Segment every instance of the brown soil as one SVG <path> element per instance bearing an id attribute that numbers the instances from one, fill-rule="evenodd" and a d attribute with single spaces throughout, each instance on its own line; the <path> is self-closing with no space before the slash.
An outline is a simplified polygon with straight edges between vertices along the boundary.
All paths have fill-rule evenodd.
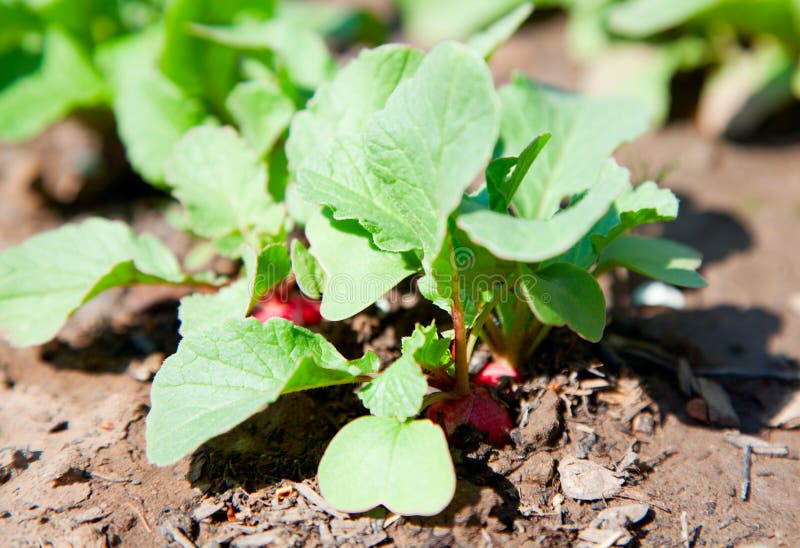
<path id="1" fill-rule="evenodd" d="M 435 518 L 399 518 L 381 511 L 349 517 L 327 507 L 316 491 L 314 476 L 319 457 L 337 428 L 364 411 L 347 388 L 290 396 L 173 467 L 159 468 L 146 463 L 143 433 L 149 390 L 148 369 L 177 346 L 175 303 L 182 293 L 151 288 L 108 292 L 76 316 L 55 343 L 32 349 L 0 349 L 0 545 L 106 546 L 279 545 L 571 545 L 602 509 L 641 501 L 650 507 L 647 518 L 628 527 L 640 545 L 795 546 L 800 542 L 800 494 L 798 490 L 800 438 L 795 431 L 767 427 L 786 398 L 797 393 L 800 340 L 800 256 L 789 251 L 800 223 L 800 145 L 744 146 L 704 139 L 684 120 L 640 140 L 617 155 L 640 178 L 666 173 L 665 182 L 683 196 L 681 219 L 663 232 L 704 250 L 709 288 L 687 293 L 689 305 L 683 311 L 637 310 L 619 304 L 605 344 L 591 347 L 557 331 L 544 346 L 517 391 L 515 443 L 499 450 L 475 443 L 469 432 L 459 432 L 463 448 L 457 451 L 458 491 L 450 507 Z M 64 207 L 65 183 L 51 178 L 72 169 L 64 142 L 99 146 L 91 140 L 45 138 L 28 147 L 0 147 L 0 248 L 8 247 L 35 233 L 80 216 L 97 213 L 122 218 L 165 239 L 179 254 L 190 244 L 164 222 L 157 197 L 112 188 L 102 193 Z M 579 70 L 564 56 L 562 20 L 524 29 L 493 61 L 499 81 L 506 79 L 512 65 L 549 82 L 573 87 Z M 712 414 L 700 397 L 681 390 L 681 361 L 729 393 L 741 430 L 789 448 L 788 459 L 753 454 L 749 498 L 743 500 L 743 451 L 723 440 L 726 431 L 705 421 Z M 363 314 L 331 333 L 344 352 L 355 355 L 369 347 L 389 360 L 416 318 L 403 309 L 386 316 Z M 618 494 L 592 503 L 563 497 L 558 465 L 575 458 L 605 467 L 623 484 Z M 85 132 L 79 123 L 64 131 Z"/>

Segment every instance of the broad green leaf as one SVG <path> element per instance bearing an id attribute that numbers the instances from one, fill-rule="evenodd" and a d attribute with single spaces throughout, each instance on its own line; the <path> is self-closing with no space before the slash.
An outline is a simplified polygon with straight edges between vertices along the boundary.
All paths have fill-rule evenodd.
<path id="1" fill-rule="evenodd" d="M 624 193 L 615 201 L 612 212 L 617 214 L 617 223 L 609 233 L 605 234 L 607 241 L 633 228 L 648 223 L 673 221 L 678 216 L 679 204 L 678 200 L 669 189 L 661 188 L 653 181 L 647 181 L 636 187 L 631 189 Z"/>
<path id="2" fill-rule="evenodd" d="M 160 187 L 165 187 L 165 165 L 173 148 L 189 129 L 202 123 L 207 115 L 199 102 L 186 96 L 182 90 L 156 71 L 150 71 L 137 80 L 128 82 L 120 89 L 113 102 L 113 108 L 120 138 L 124 144 L 128 159 L 137 172 L 150 183 Z"/>
<path id="3" fill-rule="evenodd" d="M 528 18 L 533 13 L 534 7 L 532 3 L 524 3 L 519 6 L 490 25 L 489 27 L 468 39 L 467 44 L 475 50 L 480 55 L 486 59 L 489 59 L 497 49 L 509 39 L 514 33 Z"/>
<path id="4" fill-rule="evenodd" d="M 371 119 L 365 140 L 369 169 L 376 177 L 390 203 L 411 226 L 413 246 L 431 257 L 440 250 L 445 235 L 448 216 L 455 210 L 475 176 L 488 162 L 495 144 L 499 127 L 499 102 L 495 93 L 491 74 L 485 62 L 464 46 L 454 43 L 442 43 L 431 50 L 413 77 L 401 83 L 387 101 L 386 107 Z M 408 237 L 395 238 L 395 234 L 380 231 L 380 215 L 365 219 L 371 227 L 377 246 L 394 251 L 406 251 Z"/>
<path id="5" fill-rule="evenodd" d="M 256 259 L 255 275 L 252 284 L 252 291 L 253 299 L 257 300 L 284 280 L 291 273 L 291 261 L 287 250 L 285 246 L 280 244 L 275 244 L 267 247 L 260 252 Z"/>
<path id="6" fill-rule="evenodd" d="M 157 71 L 158 57 L 163 47 L 164 39 L 163 27 L 159 25 L 154 25 L 140 32 L 123 36 L 98 44 L 94 52 L 94 62 L 114 94 L 118 93 L 126 87 L 145 77 L 152 77 L 153 72 Z"/>
<path id="7" fill-rule="evenodd" d="M 694 288 L 707 286 L 706 281 L 695 271 L 701 266 L 701 255 L 695 249 L 667 239 L 632 236 L 622 236 L 610 243 L 600 254 L 596 274 L 605 272 L 615 267 L 623 267 L 642 275 L 674 285 Z"/>
<path id="8" fill-rule="evenodd" d="M 394 513 L 404 515 L 435 515 L 445 508 L 455 493 L 456 477 L 447 442 L 441 428 L 428 420 L 401 422 L 395 419 L 367 416 L 355 420 L 344 427 L 329 444 L 320 463 L 318 476 L 321 493 L 334 508 L 351 513 L 363 512 L 381 504 Z"/>
<path id="9" fill-rule="evenodd" d="M 578 202 L 545 220 L 518 218 L 484 209 L 461 214 L 457 220 L 458 226 L 467 233 L 472 241 L 484 247 L 500 259 L 528 262 L 540 262 L 554 257 L 566 251 L 579 241 L 608 211 L 614 201 L 628 186 L 628 171 L 620 167 L 612 160 L 607 159 L 604 167 L 589 178 L 594 184 Z"/>
<path id="10" fill-rule="evenodd" d="M 629 43 L 614 44 L 602 49 L 602 53 L 592 58 L 582 79 L 584 89 L 588 92 L 597 94 L 638 97 L 650 110 L 654 126 L 662 125 L 667 119 L 671 107 L 670 85 L 676 72 L 695 68 L 705 62 L 707 44 L 697 38 L 688 36 L 665 44 Z"/>
<path id="11" fill-rule="evenodd" d="M 649 223 L 673 221 L 678 215 L 678 200 L 670 190 L 659 188 L 655 182 L 648 181 L 635 188 L 631 187 L 616 200 L 606 215 L 596 222 L 586 235 L 567 252 L 555 260 L 562 262 L 568 262 L 583 268 L 589 268 L 596 260 L 600 251 L 614 239 L 632 228 Z"/>
<path id="12" fill-rule="evenodd" d="M 713 135 L 725 134 L 734 138 L 751 134 L 760 127 L 767 117 L 792 100 L 792 78 L 797 62 L 796 56 L 791 54 L 776 40 L 764 39 L 749 49 L 731 50 L 704 85 L 698 108 L 698 125 L 703 132 Z"/>
<path id="13" fill-rule="evenodd" d="M 226 105 L 243 135 L 255 150 L 259 156 L 264 156 L 272 147 L 287 127 L 295 110 L 292 100 L 286 96 L 277 84 L 265 79 L 251 81 L 243 82 L 236 85 L 226 100 Z"/>
<path id="14" fill-rule="evenodd" d="M 245 19 L 230 26 L 191 25 L 191 30 L 195 35 L 232 48 L 248 50 L 271 50 L 285 67 L 294 83 L 303 88 L 313 90 L 330 76 L 334 68 L 334 64 L 323 38 L 318 33 L 307 27 L 284 20 L 274 19 L 261 21 L 250 19 Z"/>
<path id="15" fill-rule="evenodd" d="M 78 224 L 71 224 L 33 237 L 23 243 L 0 254 L 0 332 L 15 345 L 24 346 L 39 344 L 52 338 L 71 314 L 80 306 L 101 292 L 112 287 L 144 283 L 181 283 L 187 281 L 173 255 L 159 240 L 149 235 L 136 236 L 125 224 L 98 218 L 93 218 Z"/>
<path id="16" fill-rule="evenodd" d="M 67 33 L 56 27 L 50 27 L 44 35 L 43 58 L 39 70 L 19 79 L 0 91 L 0 141 L 22 141 L 30 139 L 77 107 L 84 107 L 103 103 L 106 98 L 106 88 L 81 48 Z"/>
<path id="17" fill-rule="evenodd" d="M 236 232 L 245 235 L 264 224 L 270 216 L 271 199 L 267 191 L 266 169 L 253 150 L 231 128 L 199 127 L 189 131 L 175 146 L 167 165 L 166 178 L 176 196 L 186 209 L 191 228 L 197 234 L 208 237 L 221 237 Z"/>
<path id="18" fill-rule="evenodd" d="M 212 325 L 219 325 L 229 320 L 243 318 L 247 316 L 257 301 L 286 278 L 290 271 L 290 261 L 285 246 L 276 244 L 267 247 L 257 254 L 251 247 L 243 246 L 236 255 L 243 257 L 244 267 L 244 277 L 213 294 L 194 294 L 181 299 L 178 314 L 181 323 L 180 330 L 183 337 L 192 331 L 197 331 Z"/>
<path id="19" fill-rule="evenodd" d="M 212 294 L 195 294 L 182 298 L 178 310 L 178 315 L 180 322 L 180 333 L 184 337 L 193 332 L 198 331 L 211 325 L 218 325 L 233 319 L 246 317 L 251 305 L 252 285 L 246 276 Z"/>
<path id="20" fill-rule="evenodd" d="M 336 221 L 328 211 L 314 214 L 306 225 L 306 234 L 311 245 L 311 252 L 325 272 L 325 284 L 322 291 L 321 315 L 330 320 L 339 320 L 351 317 L 373 303 L 401 281 L 418 270 L 411 260 L 402 254 L 380 250 L 372 244 L 369 233 L 354 221 Z"/>
<path id="21" fill-rule="evenodd" d="M 561 326 L 565 324 L 582 337 L 593 342 L 601 340 L 606 318 L 605 300 L 602 290 L 594 277 L 585 270 L 567 263 L 557 263 L 535 271 L 522 265 L 518 281 L 520 292 L 539 321 L 546 325 Z"/>
<path id="22" fill-rule="evenodd" d="M 428 387 L 427 382 L 420 368 L 411 356 L 402 356 L 359 391 L 359 397 L 372 414 L 378 417 L 393 418 L 403 421 L 418 414 L 422 406 L 424 396 Z"/>
<path id="23" fill-rule="evenodd" d="M 305 110 L 295 115 L 291 124 L 290 135 L 286 145 L 287 155 L 291 168 L 296 170 L 308 156 L 319 154 L 326 150 L 337 135 L 360 134 L 370 116 L 384 107 L 387 99 L 399 83 L 415 73 L 423 57 L 423 53 L 407 46 L 393 44 L 363 51 L 351 62 L 338 72 L 332 81 L 322 84 Z"/>
<path id="24" fill-rule="evenodd" d="M 722 2 L 722 0 L 627 0 L 612 7 L 608 14 L 608 23 L 611 29 L 618 33 L 633 37 L 643 37 L 667 30 L 683 23 L 689 19 Z"/>
<path id="25" fill-rule="evenodd" d="M 440 337 L 435 322 L 428 326 L 417 325 L 411 335 L 402 339 L 402 354 L 412 356 L 414 361 L 422 367 L 438 367 L 450 360 L 450 351 L 451 337 Z"/>
<path id="26" fill-rule="evenodd" d="M 438 253 L 445 236 L 447 218 L 458 205 L 464 192 L 478 171 L 488 161 L 497 135 L 498 109 L 491 76 L 485 63 L 470 49 L 454 43 L 443 43 L 434 48 L 425 58 L 414 76 L 402 82 L 388 100 L 385 108 L 370 119 L 364 139 L 354 136 L 335 139 L 327 155 L 314 156 L 298 170 L 299 189 L 306 198 L 331 206 L 337 219 L 356 219 L 372 233 L 375 246 L 388 251 L 422 250 L 429 261 Z"/>
<path id="27" fill-rule="evenodd" d="M 325 273 L 321 266 L 316 259 L 299 239 L 295 239 L 292 243 L 291 250 L 291 263 L 293 272 L 298 286 L 304 294 L 313 299 L 320 299 L 325 284 L 326 278 Z"/>
<path id="28" fill-rule="evenodd" d="M 512 202 L 519 216 L 536 219 L 547 219 L 557 211 L 561 200 L 588 189 L 614 149 L 647 129 L 649 116 L 647 108 L 636 99 L 591 97 L 549 88 L 517 76 L 513 83 L 500 90 L 503 107 L 501 137 L 505 145 L 504 154 L 517 154 L 529 144 L 532 135 L 548 132 L 553 136 L 539 156 L 533 169 L 528 172 Z"/>
<path id="29" fill-rule="evenodd" d="M 160 61 L 160 67 L 164 74 L 190 96 L 205 99 L 215 108 L 222 109 L 225 99 L 238 79 L 237 53 L 227 47 L 194 36 L 191 32 L 192 24 L 225 25 L 232 23 L 234 18 L 244 13 L 251 17 L 265 19 L 272 15 L 274 4 L 273 0 L 227 0 L 223 2 L 199 2 L 195 0 L 173 0 L 167 5 L 164 17 L 165 41 Z"/>
<path id="30" fill-rule="evenodd" d="M 443 40 L 453 39 L 462 40 L 490 24 L 528 0 L 398 0 L 404 29 L 412 43 L 431 45 Z"/>
<path id="31" fill-rule="evenodd" d="M 165 361 L 155 378 L 151 394 L 152 407 L 147 419 L 146 441 L 148 458 L 156 464 L 169 464 L 176 461 L 209 439 L 227 431 L 276 400 L 280 394 L 324 386 L 354 382 L 360 374 L 374 372 L 377 362 L 374 354 L 354 362 L 348 362 L 323 337 L 280 318 L 273 318 L 264 323 L 249 318 L 228 321 L 223 325 L 189 333 L 181 342 L 176 353 Z"/>
<path id="32" fill-rule="evenodd" d="M 486 182 L 490 209 L 499 212 L 506 212 L 510 206 L 514 196 L 536 158 L 550 139 L 550 134 L 540 134 L 515 158 L 500 158 L 492 161 L 486 169 Z M 507 176 L 511 171 L 511 177 Z"/>

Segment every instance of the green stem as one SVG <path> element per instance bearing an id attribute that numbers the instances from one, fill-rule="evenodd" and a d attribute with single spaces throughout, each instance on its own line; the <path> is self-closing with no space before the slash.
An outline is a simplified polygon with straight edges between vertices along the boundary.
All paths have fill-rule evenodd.
<path id="1" fill-rule="evenodd" d="M 521 358 L 526 361 L 535 351 L 538 347 L 543 341 L 549 333 L 552 328 L 552 325 L 546 325 L 540 324 L 537 320 L 536 324 L 540 326 L 531 344 L 525 349 L 525 355 Z"/>
<path id="2" fill-rule="evenodd" d="M 527 303 L 519 297 L 515 304 L 510 333 L 508 338 L 505 358 L 515 367 L 517 367 L 522 357 L 522 346 L 525 341 L 525 335 L 528 331 L 528 320 L 530 313 Z"/>
<path id="3" fill-rule="evenodd" d="M 490 347 L 493 353 L 502 354 L 505 349 L 503 333 L 492 317 L 484 323 L 482 332 L 484 335 L 484 340 Z"/>
<path id="4" fill-rule="evenodd" d="M 491 315 L 500 297 L 500 293 L 498 292 L 491 301 L 487 303 L 476 318 L 473 325 L 469 338 L 467 348 L 467 353 L 468 359 L 471 359 L 473 351 L 479 337 L 483 332 L 483 328 L 487 321 L 487 320 L 491 321 Z"/>

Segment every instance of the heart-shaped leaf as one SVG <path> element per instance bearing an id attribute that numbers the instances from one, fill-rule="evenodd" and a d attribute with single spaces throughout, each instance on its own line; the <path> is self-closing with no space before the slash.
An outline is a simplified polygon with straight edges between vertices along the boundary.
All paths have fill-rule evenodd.
<path id="1" fill-rule="evenodd" d="M 456 477 L 448 446 L 442 428 L 427 420 L 404 422 L 391 418 L 366 416 L 349 423 L 336 435 L 327 448 L 319 467 L 319 483 L 322 493 L 331 505 L 340 510 L 353 513 L 365 511 L 382 504 L 391 511 L 403 515 L 435 515 L 445 508 L 455 493 Z"/>

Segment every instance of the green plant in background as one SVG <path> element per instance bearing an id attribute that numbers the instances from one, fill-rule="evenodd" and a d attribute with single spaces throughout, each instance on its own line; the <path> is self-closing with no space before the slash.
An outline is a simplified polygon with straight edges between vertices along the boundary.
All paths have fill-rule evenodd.
<path id="1" fill-rule="evenodd" d="M 164 163 L 173 146 L 190 127 L 206 124 L 234 124 L 261 156 L 281 155 L 281 149 L 273 150 L 296 108 L 301 107 L 319 83 L 333 75 L 334 66 L 322 33 L 344 44 L 354 39 L 380 41 L 385 31 L 379 21 L 365 13 L 345 11 L 303 3 L 279 3 L 274 0 L 240 0 L 225 2 L 138 0 L 53 0 L 46 2 L 3 0 L 0 4 L 0 67 L 0 141 L 25 141 L 77 108 L 111 108 L 129 160 L 137 172 L 150 183 L 165 188 Z M 271 187 L 281 199 L 278 184 Z"/>
<path id="2" fill-rule="evenodd" d="M 659 122 L 665 121 L 670 106 L 669 83 L 677 72 L 703 68 L 710 71 L 701 94 L 698 116 L 702 130 L 716 134 L 725 132 L 735 137 L 751 133 L 767 116 L 800 96 L 800 3 L 794 0 L 694 0 L 679 2 L 660 0 L 636 0 L 602 1 L 567 0 L 562 2 L 570 11 L 570 43 L 579 57 L 588 62 L 587 87 L 599 91 L 635 93 L 645 99 Z"/>
<path id="3" fill-rule="evenodd" d="M 698 118 L 701 129 L 708 133 L 741 136 L 751 133 L 770 115 L 800 97 L 800 2 L 794 0 L 543 0 L 535 3 L 538 7 L 565 8 L 569 13 L 568 35 L 570 48 L 575 57 L 584 63 L 582 87 L 584 91 L 637 96 L 647 104 L 656 125 L 666 122 L 670 109 L 670 83 L 677 73 L 704 69 L 708 74 L 700 99 Z M 503 2 L 457 2 L 453 0 L 397 0 L 406 32 L 422 44 L 449 38 L 461 39 L 524 4 L 524 0 L 510 0 Z"/>

